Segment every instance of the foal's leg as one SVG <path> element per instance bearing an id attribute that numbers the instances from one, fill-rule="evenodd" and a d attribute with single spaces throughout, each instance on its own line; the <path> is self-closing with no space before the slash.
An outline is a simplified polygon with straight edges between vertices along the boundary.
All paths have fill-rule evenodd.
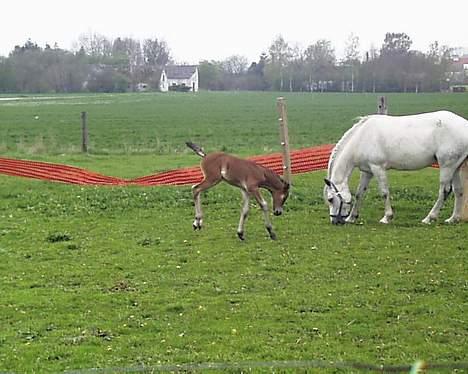
<path id="1" fill-rule="evenodd" d="M 345 221 L 348 223 L 354 223 L 359 215 L 359 211 L 361 206 L 370 181 L 373 175 L 370 173 L 361 171 L 360 176 L 360 182 L 356 194 L 356 200 L 353 206 L 349 216 Z"/>
<path id="2" fill-rule="evenodd" d="M 433 207 L 429 213 L 422 221 L 421 223 L 430 224 L 432 220 L 436 220 L 443 205 L 445 201 L 451 193 L 452 189 L 452 178 L 453 180 L 455 170 L 452 168 L 442 167 L 441 165 L 440 170 L 440 177 L 438 198 L 435 203 Z"/>
<path id="3" fill-rule="evenodd" d="M 267 203 L 261 194 L 258 188 L 251 192 L 260 206 L 263 212 L 265 225 L 271 239 L 274 240 L 276 239 L 276 235 L 273 230 L 272 225 L 270 221 L 269 214 L 268 206 Z"/>
<path id="4" fill-rule="evenodd" d="M 370 167 L 374 176 L 376 177 L 379 189 L 383 198 L 385 202 L 385 208 L 384 217 L 378 222 L 382 223 L 387 224 L 392 220 L 393 216 L 393 209 L 391 205 L 390 195 L 386 171 L 382 168 L 378 166 Z"/>
<path id="5" fill-rule="evenodd" d="M 203 218 L 203 214 L 201 206 L 200 195 L 202 192 L 219 183 L 221 179 L 217 180 L 215 179 L 211 180 L 205 178 L 202 182 L 192 187 L 192 191 L 194 199 L 195 211 L 195 219 L 193 223 L 193 230 L 202 229 Z"/>
<path id="6" fill-rule="evenodd" d="M 242 189 L 241 189 L 243 200 L 242 207 L 239 224 L 237 231 L 237 236 L 238 234 L 239 239 L 244 240 L 244 225 L 245 221 L 247 218 L 249 210 L 249 204 L 250 200 L 248 192 Z"/>
<path id="7" fill-rule="evenodd" d="M 460 221 L 463 203 L 463 182 L 461 176 L 460 167 L 455 172 L 453 176 L 452 182 L 452 186 L 454 194 L 454 208 L 451 217 L 444 221 L 447 223 L 456 223 Z"/>

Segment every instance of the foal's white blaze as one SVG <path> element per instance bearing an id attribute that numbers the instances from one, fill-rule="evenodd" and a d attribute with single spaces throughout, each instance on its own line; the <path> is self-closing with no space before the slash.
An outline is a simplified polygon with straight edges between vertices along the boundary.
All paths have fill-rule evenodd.
<path id="1" fill-rule="evenodd" d="M 222 167 L 221 170 L 221 174 L 224 179 L 226 179 L 227 171 L 225 167 Z"/>

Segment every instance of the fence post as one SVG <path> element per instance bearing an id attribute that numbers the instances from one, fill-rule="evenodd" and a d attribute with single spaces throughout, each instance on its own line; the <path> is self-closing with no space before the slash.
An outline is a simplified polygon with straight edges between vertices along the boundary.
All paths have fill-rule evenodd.
<path id="1" fill-rule="evenodd" d="M 291 164 L 289 143 L 288 126 L 286 105 L 285 101 L 283 97 L 277 97 L 277 108 L 279 116 L 280 132 L 280 140 L 282 148 L 283 168 L 283 178 L 287 183 L 291 183 Z"/>
<path id="2" fill-rule="evenodd" d="M 384 115 L 388 114 L 388 109 L 387 100 L 385 96 L 381 96 L 380 98 L 379 96 L 377 111 L 378 114 L 384 114 Z"/>
<path id="3" fill-rule="evenodd" d="M 81 112 L 82 133 L 82 152 L 84 153 L 88 153 L 88 140 L 89 142 L 87 123 L 87 112 Z"/>
<path id="4" fill-rule="evenodd" d="M 460 172 L 463 185 L 463 198 L 462 196 L 463 202 L 461 216 L 461 220 L 465 222 L 468 222 L 468 160 L 465 160 L 461 166 L 460 168 Z"/>

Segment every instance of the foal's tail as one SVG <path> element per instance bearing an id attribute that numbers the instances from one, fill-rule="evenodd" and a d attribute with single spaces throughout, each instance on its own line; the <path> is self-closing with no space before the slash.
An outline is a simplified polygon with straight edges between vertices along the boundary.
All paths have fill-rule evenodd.
<path id="1" fill-rule="evenodd" d="M 205 157 L 206 155 L 206 154 L 201 147 L 197 145 L 192 142 L 188 141 L 190 142 L 186 142 L 186 145 L 190 148 L 198 155 L 201 157 Z"/>

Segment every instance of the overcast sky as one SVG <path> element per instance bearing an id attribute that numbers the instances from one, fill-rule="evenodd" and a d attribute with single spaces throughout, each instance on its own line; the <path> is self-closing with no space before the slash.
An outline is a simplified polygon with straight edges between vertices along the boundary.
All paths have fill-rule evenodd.
<path id="1" fill-rule="evenodd" d="M 452 47 L 468 47 L 468 35 L 464 29 L 468 12 L 468 0 L 455 0 L 443 2 L 411 0 L 319 0 L 285 0 L 281 1 L 239 0 L 230 1 L 216 0 L 134 0 L 130 1 L 112 0 L 81 0 L 77 1 L 57 0 L 3 0 L 1 5 L 0 32 L 0 55 L 6 56 L 18 44 L 22 45 L 29 38 L 43 47 L 47 43 L 53 46 L 55 42 L 63 49 L 72 49 L 80 34 L 99 33 L 112 39 L 119 36 L 139 39 L 152 38 L 165 39 L 176 62 L 197 63 L 203 59 L 222 60 L 233 55 L 242 55 L 254 62 L 280 34 L 288 42 L 304 48 L 320 39 L 330 40 L 335 48 L 338 58 L 342 55 L 346 40 L 352 32 L 359 37 L 361 50 L 366 51 L 373 45 L 378 48 L 382 45 L 386 32 L 405 32 L 411 37 L 414 49 L 427 51 L 429 44 L 436 40 Z"/>

